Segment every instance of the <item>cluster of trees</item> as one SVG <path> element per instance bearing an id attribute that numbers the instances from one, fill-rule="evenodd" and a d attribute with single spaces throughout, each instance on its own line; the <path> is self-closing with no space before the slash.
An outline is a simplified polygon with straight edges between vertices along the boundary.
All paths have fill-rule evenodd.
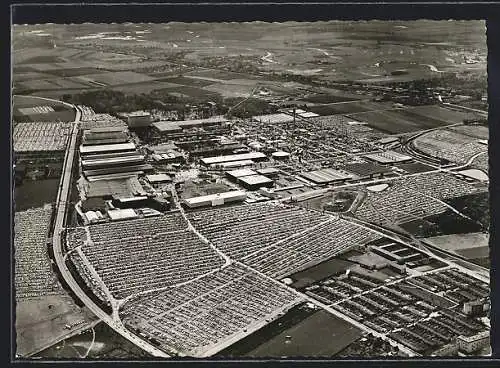
<path id="1" fill-rule="evenodd" d="M 277 106 L 271 104 L 266 101 L 255 98 L 249 98 L 243 102 L 244 98 L 227 98 L 224 100 L 224 104 L 223 108 L 227 110 L 226 114 L 228 117 L 247 118 L 258 115 L 273 113 L 277 111 Z M 236 105 L 241 102 L 242 103 L 229 111 L 229 108 Z"/>
<path id="2" fill-rule="evenodd" d="M 248 118 L 254 115 L 273 113 L 277 111 L 277 106 L 272 105 L 265 101 L 255 98 L 249 98 L 234 109 L 230 109 L 245 99 L 243 98 L 223 98 L 219 95 L 215 95 L 194 97 L 182 97 L 171 94 L 171 91 L 162 89 L 153 91 L 147 94 L 143 93 L 139 94 L 126 94 L 120 91 L 101 89 L 102 90 L 88 91 L 74 95 L 66 94 L 62 96 L 63 101 L 79 105 L 84 105 L 92 107 L 98 113 L 109 113 L 114 114 L 120 112 L 128 112 L 140 110 L 153 110 L 176 111 L 181 120 L 191 111 L 195 110 L 199 112 L 200 116 L 207 117 L 213 115 L 219 115 L 228 114 L 228 117 Z"/>

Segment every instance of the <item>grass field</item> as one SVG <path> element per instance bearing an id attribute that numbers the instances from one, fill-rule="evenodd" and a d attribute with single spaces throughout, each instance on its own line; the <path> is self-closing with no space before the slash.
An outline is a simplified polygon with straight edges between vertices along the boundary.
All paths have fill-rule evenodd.
<path id="1" fill-rule="evenodd" d="M 357 113 L 366 112 L 376 110 L 387 109 L 391 107 L 391 104 L 386 103 L 382 102 L 378 103 L 377 102 L 361 101 L 356 101 L 352 102 L 349 102 L 333 104 L 317 105 L 308 107 L 307 109 L 320 115 L 350 114 Z"/>
<path id="2" fill-rule="evenodd" d="M 64 325 L 82 322 L 87 323 L 95 319 L 90 313 L 77 307 L 68 295 L 54 295 L 40 298 L 36 300 L 21 301 L 16 304 L 16 353 L 22 356 L 38 350 L 46 346 L 47 344 L 54 343 L 65 336 L 68 332 Z"/>
<path id="3" fill-rule="evenodd" d="M 31 181 L 26 180 L 20 185 L 15 187 L 15 205 L 16 211 L 22 211 L 31 208 L 41 207 L 45 204 L 54 202 L 56 200 L 57 192 L 59 185 L 59 178 L 55 179 L 50 179 Z"/>
<path id="4" fill-rule="evenodd" d="M 469 117 L 469 114 L 463 113 L 432 105 L 433 106 L 423 106 L 408 108 L 401 108 L 382 111 L 373 111 L 349 114 L 352 117 L 365 122 L 371 127 L 383 132 L 396 134 L 399 133 L 406 133 L 460 123 L 465 119 Z"/>
<path id="5" fill-rule="evenodd" d="M 163 81 L 164 81 L 180 85 L 183 85 L 195 87 L 204 87 L 214 83 L 213 82 L 209 80 L 200 79 L 196 78 L 192 78 L 181 76 L 178 77 L 161 79 Z"/>
<path id="6" fill-rule="evenodd" d="M 324 311 L 318 311 L 297 324 L 283 331 L 278 335 L 259 346 L 245 356 L 258 358 L 267 357 L 273 358 L 286 357 L 331 357 L 339 352 L 362 336 L 361 330 L 346 322 Z"/>
<path id="7" fill-rule="evenodd" d="M 337 95 L 327 94 L 316 94 L 305 98 L 304 97 L 304 101 L 308 102 L 325 104 L 343 102 L 350 101 L 354 100 L 351 98 Z"/>
<path id="8" fill-rule="evenodd" d="M 123 84 L 139 83 L 146 82 L 150 82 L 154 79 L 145 74 L 136 73 L 134 72 L 125 71 L 123 72 L 106 72 L 95 74 L 91 74 L 83 76 L 74 77 L 84 82 L 95 82 L 106 85 L 111 86 Z"/>

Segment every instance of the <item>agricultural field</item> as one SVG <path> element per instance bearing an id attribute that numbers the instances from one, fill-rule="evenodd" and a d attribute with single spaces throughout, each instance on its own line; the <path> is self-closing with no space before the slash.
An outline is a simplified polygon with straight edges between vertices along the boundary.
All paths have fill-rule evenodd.
<path id="1" fill-rule="evenodd" d="M 112 72 L 93 74 L 83 76 L 75 77 L 75 78 L 84 82 L 105 86 L 111 86 L 125 84 L 130 84 L 148 82 L 150 82 L 154 79 L 146 75 L 128 71 L 122 72 Z"/>
<path id="2" fill-rule="evenodd" d="M 26 180 L 21 184 L 15 186 L 14 201 L 16 211 L 22 211 L 27 209 L 39 207 L 45 204 L 55 202 L 60 179 L 48 179 L 32 181 Z"/>
<path id="3" fill-rule="evenodd" d="M 356 101 L 352 102 L 346 102 L 333 104 L 315 105 L 308 106 L 308 110 L 316 113 L 320 115 L 350 114 L 366 112 L 376 110 L 382 110 L 389 109 L 393 106 L 389 103 L 381 102 L 376 103 L 367 101 Z"/>
<path id="4" fill-rule="evenodd" d="M 435 105 L 429 106 L 422 106 L 407 108 L 398 108 L 386 110 L 373 111 L 349 114 L 349 116 L 365 122 L 375 129 L 391 134 L 415 132 L 421 130 L 430 129 L 448 125 L 462 123 L 464 119 L 470 118 L 470 114 L 455 111 Z"/>
<path id="5" fill-rule="evenodd" d="M 183 85 L 195 87 L 204 87 L 213 84 L 213 81 L 200 78 L 181 76 L 176 76 L 178 77 L 170 78 L 166 78 L 162 80 L 164 81 L 178 85 Z"/>

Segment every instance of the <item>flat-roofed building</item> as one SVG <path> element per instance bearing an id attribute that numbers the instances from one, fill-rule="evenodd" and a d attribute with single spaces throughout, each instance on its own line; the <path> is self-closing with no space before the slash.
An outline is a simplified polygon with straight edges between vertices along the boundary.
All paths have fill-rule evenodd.
<path id="1" fill-rule="evenodd" d="M 219 164 L 227 162 L 249 160 L 256 162 L 267 160 L 267 156 L 265 154 L 258 152 L 251 152 L 249 153 L 237 154 L 233 155 L 221 156 L 202 158 L 201 161 L 203 164 L 208 166 L 214 164 Z"/>
<path id="2" fill-rule="evenodd" d="M 126 152 L 135 151 L 136 147 L 134 143 L 130 142 L 125 143 L 113 144 L 94 145 L 88 146 L 81 145 L 79 149 L 82 156 L 96 154 L 109 153 Z"/>
<path id="3" fill-rule="evenodd" d="M 175 133 L 180 132 L 185 129 L 196 127 L 206 127 L 213 126 L 222 125 L 228 122 L 228 119 L 222 116 L 216 116 L 211 118 L 203 119 L 199 119 L 179 121 L 161 121 L 153 123 L 152 125 L 161 135 Z"/>
<path id="4" fill-rule="evenodd" d="M 324 184 L 345 182 L 346 180 L 355 179 L 359 178 L 356 175 L 343 170 L 338 170 L 329 168 L 325 169 L 315 170 L 310 172 L 300 173 L 300 176 L 316 184 Z"/>
<path id="5" fill-rule="evenodd" d="M 209 195 L 190 198 L 183 199 L 181 203 L 190 208 L 194 208 L 210 206 L 219 206 L 228 203 L 243 202 L 246 198 L 246 193 L 243 191 L 231 191 Z"/>
<path id="6" fill-rule="evenodd" d="M 257 173 L 265 176 L 270 178 L 274 178 L 278 176 L 280 172 L 279 170 L 273 167 L 267 167 L 265 168 L 259 169 L 258 168 Z"/>
<path id="7" fill-rule="evenodd" d="M 350 172 L 356 175 L 361 179 L 368 178 L 380 177 L 386 174 L 391 172 L 389 168 L 376 163 L 370 162 L 364 163 L 356 163 L 348 164 L 344 167 L 346 171 Z"/>
<path id="8" fill-rule="evenodd" d="M 135 164 L 140 164 L 144 162 L 145 157 L 142 155 L 125 155 L 123 156 L 114 157 L 108 158 L 98 158 L 90 157 L 83 159 L 81 164 L 83 169 L 95 169 L 112 167 L 117 166 L 125 166 Z"/>
<path id="9" fill-rule="evenodd" d="M 137 218 L 138 214 L 132 209 L 128 208 L 126 209 L 121 209 L 109 210 L 107 211 L 109 218 L 110 216 L 111 221 L 117 221 L 130 219 Z"/>
<path id="10" fill-rule="evenodd" d="M 137 128 L 146 127 L 150 125 L 151 125 L 152 119 L 151 115 L 149 112 L 141 111 L 137 111 L 133 112 L 124 114 L 125 119 L 126 117 L 127 125 L 131 128 Z"/>
<path id="11" fill-rule="evenodd" d="M 83 131 L 82 140 L 82 145 L 85 146 L 92 145 L 111 144 L 126 143 L 129 138 L 127 131 L 122 128 L 118 127 L 111 127 L 110 129 L 96 128 Z"/>
<path id="12" fill-rule="evenodd" d="M 490 342 L 490 330 L 485 330 L 487 331 L 482 331 L 474 335 L 470 336 L 464 336 L 462 335 L 457 338 L 458 345 L 460 350 L 467 353 L 472 353 L 481 349 L 487 346 Z"/>
<path id="13" fill-rule="evenodd" d="M 273 153 L 272 154 L 273 159 L 278 160 L 288 160 L 290 157 L 290 153 L 282 151 L 278 151 Z"/>
<path id="14" fill-rule="evenodd" d="M 320 115 L 313 112 L 301 112 L 303 113 L 298 113 L 299 116 L 303 118 L 311 118 L 320 116 Z"/>
<path id="15" fill-rule="evenodd" d="M 172 181 L 172 179 L 169 175 L 162 173 L 161 174 L 157 174 L 147 175 L 146 178 L 151 184 L 156 184 L 167 183 Z"/>
<path id="16" fill-rule="evenodd" d="M 213 164 L 209 166 L 212 168 L 220 168 L 224 169 L 237 168 L 252 166 L 254 165 L 254 161 L 250 160 L 242 160 L 240 161 L 234 161 L 217 164 Z"/>
<path id="17" fill-rule="evenodd" d="M 266 187 L 270 188 L 274 186 L 274 181 L 262 175 L 256 174 L 257 175 L 253 175 L 243 176 L 238 178 L 238 183 L 248 190 L 253 190 L 251 191 L 259 190 L 259 188 Z"/>
<path id="18" fill-rule="evenodd" d="M 103 177 L 100 179 L 104 179 L 106 175 L 114 175 L 121 174 L 122 177 L 125 173 L 129 176 L 138 175 L 142 174 L 145 172 L 150 172 L 155 169 L 149 164 L 142 164 L 138 165 L 130 165 L 113 167 L 109 167 L 101 169 L 91 169 L 83 171 L 84 176 L 90 181 L 96 180 L 96 177 Z"/>
<path id="19" fill-rule="evenodd" d="M 411 161 L 413 158 L 410 156 L 394 151 L 384 151 L 386 152 L 381 152 L 368 154 L 364 156 L 366 158 L 372 161 L 382 164 L 387 164 L 404 162 Z"/>
<path id="20" fill-rule="evenodd" d="M 237 181 L 237 179 L 245 176 L 256 175 L 258 173 L 253 170 L 246 168 L 242 168 L 244 169 L 238 169 L 226 172 L 226 175 L 230 178 L 235 181 Z"/>

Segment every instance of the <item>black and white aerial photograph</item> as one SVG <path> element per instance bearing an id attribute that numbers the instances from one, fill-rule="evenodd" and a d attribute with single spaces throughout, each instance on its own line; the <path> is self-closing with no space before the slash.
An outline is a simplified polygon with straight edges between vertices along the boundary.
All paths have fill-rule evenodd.
<path id="1" fill-rule="evenodd" d="M 14 357 L 18 360 L 154 360 L 186 358 L 252 359 L 490 357 L 490 238 L 486 22 L 481 20 L 340 21 L 290 22 L 12 24 L 12 208 L 14 239 L 12 244 Z"/>

